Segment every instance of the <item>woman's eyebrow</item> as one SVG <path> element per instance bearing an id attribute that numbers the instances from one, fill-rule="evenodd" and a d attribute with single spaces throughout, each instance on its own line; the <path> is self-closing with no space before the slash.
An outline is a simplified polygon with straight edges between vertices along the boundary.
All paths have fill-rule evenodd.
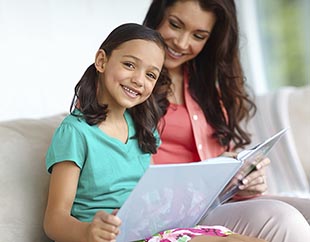
<path id="1" fill-rule="evenodd" d="M 211 32 L 211 31 L 204 29 L 197 29 L 196 31 L 203 33 L 210 34 Z M 174 15 L 169 15 L 175 18 L 184 26 L 185 26 L 185 23 L 178 17 Z"/>

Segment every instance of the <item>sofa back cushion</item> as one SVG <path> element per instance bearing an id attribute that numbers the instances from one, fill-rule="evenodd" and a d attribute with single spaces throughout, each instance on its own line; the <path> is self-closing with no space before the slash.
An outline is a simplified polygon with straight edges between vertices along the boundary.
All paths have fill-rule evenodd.
<path id="1" fill-rule="evenodd" d="M 270 152 L 268 156 L 271 160 L 271 163 L 267 170 L 268 192 L 272 194 L 279 194 L 306 197 L 310 197 L 310 164 L 308 156 L 308 152 L 310 143 L 310 111 L 308 103 L 310 103 L 310 86 L 298 87 L 291 87 L 287 86 L 256 97 L 256 102 L 258 110 L 255 116 L 250 122 L 247 129 L 253 134 L 251 146 L 260 142 L 271 136 L 283 128 L 289 128 L 285 135 L 280 140 Z"/>

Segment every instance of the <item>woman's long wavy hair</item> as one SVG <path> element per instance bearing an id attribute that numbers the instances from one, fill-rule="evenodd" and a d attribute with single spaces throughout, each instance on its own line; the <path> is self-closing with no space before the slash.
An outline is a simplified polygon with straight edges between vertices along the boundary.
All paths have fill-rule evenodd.
<path id="1" fill-rule="evenodd" d="M 251 116 L 255 114 L 256 110 L 256 106 L 249 96 L 239 57 L 239 33 L 236 10 L 235 4 L 233 0 L 196 0 L 203 10 L 215 13 L 217 20 L 210 36 L 203 49 L 196 58 L 190 61 L 187 66 L 189 73 L 189 87 L 191 95 L 198 103 L 202 109 L 208 122 L 214 129 L 214 136 L 222 146 L 228 150 L 243 147 L 250 143 L 250 134 L 243 129 L 241 125 L 242 120 L 248 121 Z M 183 0 L 153 0 L 142 24 L 156 30 L 163 20 L 166 9 L 172 6 L 178 1 Z"/>
<path id="2" fill-rule="evenodd" d="M 131 138 L 137 138 L 139 145 L 143 152 L 152 153 L 156 153 L 157 146 L 155 137 L 153 133 L 157 126 L 160 119 L 165 113 L 169 103 L 167 99 L 167 93 L 170 87 L 170 80 L 163 68 L 151 95 L 146 101 L 136 106 L 129 109 L 135 124 L 136 132 L 135 137 L 128 137 Z M 99 77 L 94 63 L 87 68 L 87 69 L 80 80 L 75 87 L 75 94 L 71 104 L 70 110 L 71 114 L 77 116 L 73 111 L 76 106 L 83 113 L 80 117 L 84 118 L 89 125 L 96 125 L 101 122 L 106 120 L 108 113 L 108 105 L 106 104 L 102 105 L 97 102 L 97 89 Z M 140 39 L 156 43 L 160 48 L 164 50 L 165 44 L 159 33 L 154 30 L 138 24 L 130 23 L 121 25 L 112 31 L 100 47 L 106 54 L 109 57 L 115 49 L 125 42 L 132 40 Z"/>

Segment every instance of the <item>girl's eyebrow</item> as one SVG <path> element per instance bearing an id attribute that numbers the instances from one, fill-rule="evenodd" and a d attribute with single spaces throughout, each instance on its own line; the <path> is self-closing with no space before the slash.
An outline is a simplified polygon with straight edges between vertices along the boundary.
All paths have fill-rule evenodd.
<path id="1" fill-rule="evenodd" d="M 133 59 L 137 61 L 138 62 L 139 62 L 143 61 L 135 56 L 131 55 L 124 55 L 124 57 L 128 57 Z M 160 73 L 161 72 L 159 68 L 155 66 L 152 66 L 152 68 L 156 70 Z"/>
<path id="2" fill-rule="evenodd" d="M 212 33 L 208 30 L 202 29 L 199 29 L 195 30 L 202 33 L 210 34 Z M 185 25 L 185 23 L 178 17 L 174 15 L 170 15 L 170 16 L 176 18 L 184 27 Z"/>

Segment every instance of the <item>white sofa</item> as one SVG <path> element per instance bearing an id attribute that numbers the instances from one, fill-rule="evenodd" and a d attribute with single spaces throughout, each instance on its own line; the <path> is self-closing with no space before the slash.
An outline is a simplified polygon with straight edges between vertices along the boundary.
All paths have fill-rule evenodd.
<path id="1" fill-rule="evenodd" d="M 55 116 L 41 119 L 23 119 L 1 122 L 0 123 L 0 242 L 45 242 L 50 241 L 44 234 L 42 227 L 43 214 L 46 203 L 49 176 L 45 169 L 44 156 L 51 139 L 54 130 L 66 114 L 60 114 Z M 271 186 L 270 193 L 286 193 L 309 196 L 309 187 L 310 165 L 307 150 L 310 150 L 310 87 L 300 88 L 291 88 L 287 87 L 257 98 L 259 112 L 251 122 L 249 128 L 254 132 L 253 143 L 263 140 L 284 126 L 290 125 L 290 129 L 287 135 L 277 145 L 270 154 L 272 161 L 268 174 L 268 179 Z"/>
<path id="2" fill-rule="evenodd" d="M 57 115 L 57 116 L 40 119 L 22 119 L 9 121 L 0 123 L 0 206 L 0 242 L 45 242 L 50 241 L 45 235 L 42 228 L 43 215 L 46 202 L 49 176 L 45 169 L 44 156 L 55 128 L 65 115 Z"/>
<path id="3" fill-rule="evenodd" d="M 256 102 L 258 110 L 255 116 L 250 122 L 248 128 L 253 135 L 251 146 L 264 140 L 283 128 L 289 128 L 286 133 L 270 152 L 268 156 L 272 161 L 267 171 L 267 176 L 269 189 L 268 192 L 272 194 L 279 194 L 293 196 L 310 197 L 310 160 L 308 151 L 310 151 L 310 86 L 300 87 L 301 88 L 289 87 L 285 87 L 257 97 Z"/>

